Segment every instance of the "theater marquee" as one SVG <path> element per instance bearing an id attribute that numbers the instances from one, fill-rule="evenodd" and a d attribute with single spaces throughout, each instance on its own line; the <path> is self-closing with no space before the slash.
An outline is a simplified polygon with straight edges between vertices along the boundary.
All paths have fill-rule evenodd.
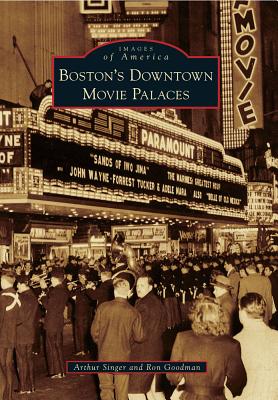
<path id="1" fill-rule="evenodd" d="M 222 145 L 210 139 L 202 137 L 190 131 L 170 113 L 159 113 L 147 115 L 131 110 L 56 110 L 51 108 L 50 99 L 45 99 L 39 113 L 38 125 L 29 131 L 29 143 L 30 149 L 28 163 L 32 169 L 42 171 L 44 192 L 53 195 L 71 196 L 91 200 L 103 200 L 116 203 L 143 204 L 153 207 L 165 208 L 170 212 L 189 212 L 196 211 L 206 214 L 239 218 L 245 218 L 247 201 L 247 190 L 245 174 L 240 161 L 226 155 Z"/>
<path id="2" fill-rule="evenodd" d="M 120 152 L 89 147 L 73 143 L 64 142 L 63 140 L 47 138 L 39 134 L 33 134 L 31 141 L 32 167 L 43 170 L 44 178 L 53 183 L 61 181 L 74 186 L 74 182 L 85 187 L 93 193 L 104 191 L 129 200 L 136 201 L 140 200 L 145 202 L 156 201 L 182 205 L 188 205 L 192 202 L 202 205 L 218 205 L 241 209 L 245 204 L 245 198 L 242 186 L 218 179 L 213 179 L 180 169 L 162 166 L 157 159 L 152 162 L 123 155 Z"/>
<path id="3" fill-rule="evenodd" d="M 247 181 L 241 161 L 226 154 L 222 144 L 192 132 L 180 121 L 172 109 L 146 114 L 131 110 L 56 110 L 51 107 L 51 96 L 43 100 L 38 112 L 28 109 L 14 109 L 9 113 L 1 114 L 3 127 L 0 133 L 0 144 L 3 155 L 9 154 L 10 184 L 2 188 L 5 192 L 20 195 L 55 196 L 63 201 L 67 198 L 85 200 L 93 205 L 95 201 L 106 201 L 106 204 L 138 207 L 142 206 L 149 210 L 158 209 L 166 214 L 173 213 L 213 216 L 246 219 L 247 193 Z"/>

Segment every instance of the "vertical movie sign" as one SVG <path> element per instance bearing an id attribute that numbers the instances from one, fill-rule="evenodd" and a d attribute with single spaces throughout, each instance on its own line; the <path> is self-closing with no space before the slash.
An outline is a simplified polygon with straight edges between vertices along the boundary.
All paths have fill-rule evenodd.
<path id="1" fill-rule="evenodd" d="M 260 6 L 258 1 L 239 0 L 232 3 L 232 29 L 233 81 L 234 122 L 234 128 L 237 129 L 244 127 L 253 128 L 263 128 L 262 82 L 261 61 L 260 15 Z"/>

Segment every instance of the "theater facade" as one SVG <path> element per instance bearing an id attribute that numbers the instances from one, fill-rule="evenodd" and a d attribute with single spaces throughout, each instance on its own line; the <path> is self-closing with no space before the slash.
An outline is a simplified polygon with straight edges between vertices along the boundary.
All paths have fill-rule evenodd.
<path id="1" fill-rule="evenodd" d="M 0 113 L 0 190 L 1 228 L 0 245 L 1 260 L 36 257 L 43 253 L 61 256 L 74 255 L 97 257 L 105 253 L 112 234 L 118 230 L 122 230 L 139 255 L 155 249 L 165 252 L 170 250 L 181 251 L 212 250 L 212 230 L 224 224 L 245 224 L 247 216 L 247 182 L 241 161 L 226 154 L 222 144 L 192 132 L 180 121 L 175 111 L 170 109 L 147 112 L 123 109 L 53 109 L 50 96 L 44 99 L 38 111 L 27 108 L 1 108 Z"/>

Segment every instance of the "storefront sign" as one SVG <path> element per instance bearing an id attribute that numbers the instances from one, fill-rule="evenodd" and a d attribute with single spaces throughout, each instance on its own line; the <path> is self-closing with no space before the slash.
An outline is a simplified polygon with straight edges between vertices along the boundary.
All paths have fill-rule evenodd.
<path id="1" fill-rule="evenodd" d="M 157 162 L 149 162 L 141 160 L 136 160 L 132 157 L 123 156 L 116 152 L 111 152 L 54 139 L 50 139 L 37 134 L 32 136 L 31 155 L 32 153 L 31 166 L 43 170 L 44 179 L 69 183 L 77 183 L 87 188 L 86 190 L 107 190 L 112 194 L 118 195 L 130 200 L 136 201 L 141 200 L 147 202 L 153 201 L 167 202 L 173 204 L 203 204 L 242 210 L 246 204 L 246 189 L 242 185 L 196 174 L 175 168 L 165 167 Z"/>
<path id="2" fill-rule="evenodd" d="M 33 242 L 58 242 L 63 243 L 61 242 L 69 243 L 71 240 L 72 235 L 72 231 L 71 229 L 51 228 L 36 227 L 32 227 L 30 234 L 32 243 Z"/>
<path id="3" fill-rule="evenodd" d="M 258 236 L 257 229 L 251 230 L 250 229 L 248 230 L 244 229 L 246 230 L 239 230 L 235 232 L 234 233 L 234 240 L 235 242 L 246 241 L 256 241 Z"/>
<path id="4" fill-rule="evenodd" d="M 249 222 L 257 224 L 259 222 L 266 224 L 272 223 L 273 219 L 273 185 L 266 183 L 248 183 L 248 216 Z"/>
<path id="5" fill-rule="evenodd" d="M 119 232 L 123 232 L 125 236 L 126 243 L 133 243 L 160 242 L 164 242 L 168 240 L 168 229 L 167 225 L 146 225 L 142 226 L 138 225 L 139 226 L 112 226 L 111 231 L 112 229 L 112 238 Z"/>
<path id="6" fill-rule="evenodd" d="M 189 230 L 179 230 L 179 237 L 181 242 L 205 242 L 207 238 L 206 233 L 206 229 L 200 229 L 196 230 L 192 229 L 187 229 Z"/>
<path id="7" fill-rule="evenodd" d="M 242 127 L 263 128 L 262 80 L 261 63 L 261 56 L 260 21 L 260 2 L 256 1 L 233 1 L 232 10 L 232 38 L 233 46 L 232 50 L 233 54 L 233 88 L 234 110 L 234 128 L 237 129 Z"/>

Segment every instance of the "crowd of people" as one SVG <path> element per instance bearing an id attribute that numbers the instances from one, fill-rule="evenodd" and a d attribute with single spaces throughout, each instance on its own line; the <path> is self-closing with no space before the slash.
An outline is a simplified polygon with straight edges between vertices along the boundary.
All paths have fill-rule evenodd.
<path id="1" fill-rule="evenodd" d="M 194 400 L 221 400 L 233 398 L 244 400 L 278 400 L 278 394 L 278 310 L 278 253 L 251 254 L 221 255 L 191 257 L 186 255 L 156 255 L 141 257 L 137 262 L 137 273 L 128 268 L 128 259 L 121 253 L 114 259 L 108 256 L 97 260 L 71 257 L 67 260 L 42 258 L 36 263 L 26 262 L 15 265 L 1 265 L 0 315 L 0 400 L 12 400 L 14 359 L 19 380 L 18 394 L 35 392 L 34 358 L 40 351 L 46 354 L 48 374 L 51 379 L 62 379 L 66 373 L 63 352 L 63 331 L 65 320 L 72 323 L 76 356 L 111 361 L 171 360 L 176 361 L 207 361 L 207 374 L 190 374 L 174 373 L 167 375 L 168 381 L 176 387 L 171 399 Z M 101 400 L 139 400 L 144 399 L 165 400 L 165 375 L 142 373 L 140 375 L 116 374 L 98 374 Z"/>

